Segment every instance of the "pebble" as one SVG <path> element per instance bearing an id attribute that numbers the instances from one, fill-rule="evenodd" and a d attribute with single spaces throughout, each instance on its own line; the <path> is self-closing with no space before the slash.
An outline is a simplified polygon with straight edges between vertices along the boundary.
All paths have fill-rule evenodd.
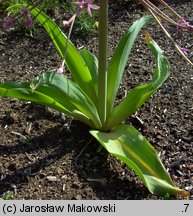
<path id="1" fill-rule="evenodd" d="M 66 189 L 66 184 L 63 184 L 62 190 L 65 191 Z"/>
<path id="2" fill-rule="evenodd" d="M 55 176 L 47 176 L 47 178 L 46 176 L 47 180 L 54 182 L 59 181 L 59 179 Z"/>
<path id="3" fill-rule="evenodd" d="M 76 198 L 76 200 L 81 200 L 82 198 L 82 196 L 81 195 L 77 195 Z"/>

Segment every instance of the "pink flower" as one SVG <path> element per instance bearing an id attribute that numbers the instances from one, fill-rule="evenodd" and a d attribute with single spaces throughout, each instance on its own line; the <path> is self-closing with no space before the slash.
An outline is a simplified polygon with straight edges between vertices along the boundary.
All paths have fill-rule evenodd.
<path id="1" fill-rule="evenodd" d="M 179 27 L 178 28 L 178 32 L 181 32 L 180 27 L 185 28 L 190 32 L 193 32 L 193 25 L 192 25 L 184 19 L 182 17 L 182 19 L 178 21 Z"/>
<path id="2" fill-rule="evenodd" d="M 33 24 L 33 20 L 31 16 L 29 15 L 25 17 L 27 18 L 24 19 L 24 23 L 26 28 L 30 28 Z"/>
<path id="3" fill-rule="evenodd" d="M 77 15 L 79 15 L 84 12 L 84 11 L 87 7 L 87 11 L 90 16 L 92 16 L 92 14 L 91 9 L 96 10 L 100 9 L 98 8 L 100 7 L 94 4 L 92 4 L 92 0 L 82 0 L 78 2 L 74 2 L 77 6 L 77 10 L 75 14 L 67 21 L 65 20 L 62 22 L 64 27 L 68 26 L 68 25 L 74 21 Z"/>
<path id="4" fill-rule="evenodd" d="M 55 71 L 59 74 L 65 73 L 64 72 L 64 66 L 65 60 L 63 60 L 62 65 Z"/>
<path id="5" fill-rule="evenodd" d="M 190 50 L 187 48 L 180 47 L 178 44 L 178 46 L 179 50 L 185 55 L 187 55 Z"/>
<path id="6" fill-rule="evenodd" d="M 76 16 L 76 14 L 74 14 L 68 21 L 66 20 L 62 21 L 63 26 L 66 27 L 67 26 L 75 20 Z"/>
<path id="7" fill-rule="evenodd" d="M 30 14 L 29 10 L 25 7 L 22 8 L 22 9 L 17 12 L 20 12 L 22 15 L 27 16 Z"/>
<path id="8" fill-rule="evenodd" d="M 60 74 L 62 74 L 64 72 L 64 68 L 62 67 L 61 67 L 57 69 L 57 73 Z"/>
<path id="9" fill-rule="evenodd" d="M 4 21 L 4 25 L 6 28 L 10 28 L 13 27 L 14 23 L 14 20 L 11 18 L 9 18 Z"/>
<path id="10" fill-rule="evenodd" d="M 77 6 L 78 7 L 77 12 L 80 14 L 84 12 L 85 8 L 87 8 L 87 11 L 90 16 L 92 16 L 92 14 L 91 9 L 96 10 L 100 9 L 98 8 L 100 7 L 94 4 L 92 4 L 92 0 L 83 0 L 79 2 L 75 2 L 75 3 Z"/>
<path id="11" fill-rule="evenodd" d="M 186 19 L 182 19 L 178 21 L 178 23 L 181 27 L 185 27 L 189 24 L 184 20 Z"/>
<path id="12" fill-rule="evenodd" d="M 69 25 L 69 21 L 63 20 L 65 21 L 62 21 L 63 26 L 65 27 Z"/>
<path id="13" fill-rule="evenodd" d="M 81 0 L 78 2 L 73 2 L 77 5 L 77 9 L 76 12 L 68 21 L 66 20 L 62 21 L 63 26 L 65 27 L 69 25 L 70 23 L 71 25 L 71 30 L 69 31 L 68 40 L 70 37 L 71 32 L 76 16 L 79 15 L 85 11 L 83 10 L 87 9 L 88 14 L 91 16 L 92 16 L 92 12 L 91 9 L 96 10 L 100 9 L 98 8 L 100 7 L 94 4 L 92 4 L 92 0 Z M 57 69 L 57 73 L 61 74 L 62 73 L 64 72 L 64 64 L 65 60 L 63 60 L 62 65 L 61 67 Z M 66 46 L 67 48 L 67 45 Z M 65 51 L 66 53 L 66 50 Z"/>

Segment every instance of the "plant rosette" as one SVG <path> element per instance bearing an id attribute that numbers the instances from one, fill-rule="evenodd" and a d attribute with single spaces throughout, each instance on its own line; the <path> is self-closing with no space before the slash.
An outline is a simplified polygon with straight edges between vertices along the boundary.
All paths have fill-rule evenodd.
<path id="1" fill-rule="evenodd" d="M 72 79 L 68 79 L 63 73 L 49 72 L 44 72 L 39 75 L 31 82 L 8 82 L 0 84 L 0 96 L 16 98 L 34 102 L 54 109 L 65 114 L 69 115 L 86 124 L 90 127 L 90 134 L 111 154 L 125 163 L 137 173 L 151 193 L 164 196 L 165 194 L 174 195 L 180 194 L 187 196 L 188 192 L 177 187 L 173 182 L 158 156 L 152 145 L 144 138 L 140 132 L 131 125 L 127 124 L 122 124 L 123 120 L 135 113 L 164 82 L 169 77 L 169 63 L 162 50 L 152 38 L 146 33 L 146 41 L 156 61 L 156 65 L 152 79 L 148 84 L 138 86 L 128 92 L 125 98 L 117 105 L 115 105 L 116 96 L 121 82 L 127 61 L 132 48 L 138 34 L 143 27 L 147 24 L 154 21 L 153 16 L 145 16 L 133 23 L 123 36 L 117 46 L 111 60 L 107 63 L 108 49 L 108 0 L 99 0 L 99 7 L 93 4 L 88 0 L 78 4 L 78 12 L 81 13 L 85 8 L 91 16 L 91 9 L 99 9 L 99 52 L 98 59 L 93 54 L 86 50 L 78 50 L 52 19 L 36 7 L 28 6 L 31 15 L 44 27 L 62 58 L 63 62 L 71 73 Z M 20 4 L 20 9 L 24 6 Z"/>

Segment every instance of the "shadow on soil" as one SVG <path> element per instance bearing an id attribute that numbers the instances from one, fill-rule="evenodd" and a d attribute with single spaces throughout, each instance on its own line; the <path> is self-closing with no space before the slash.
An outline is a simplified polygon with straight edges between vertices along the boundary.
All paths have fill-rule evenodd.
<path id="1" fill-rule="evenodd" d="M 143 193 L 144 199 L 148 193 L 147 189 L 140 184 L 136 184 L 130 175 L 134 175 L 131 173 L 124 175 L 124 165 L 112 158 L 109 159 L 107 152 L 104 150 L 97 154 L 98 143 L 93 140 L 91 141 L 92 137 L 88 133 L 88 128 L 79 122 L 73 120 L 71 127 L 71 131 L 66 132 L 61 132 L 60 127 L 56 127 L 49 129 L 42 135 L 34 138 L 25 143 L 20 143 L 9 146 L 2 145 L 1 148 L 0 155 L 4 155 L 7 157 L 15 155 L 23 155 L 22 165 L 13 161 L 7 166 L 8 173 L 1 173 L 0 192 L 2 194 L 8 190 L 13 190 L 13 186 L 20 187 L 24 184 L 28 184 L 28 177 L 33 176 L 40 175 L 40 170 L 49 169 L 49 166 L 61 166 L 59 161 L 64 160 L 69 154 L 72 159 L 72 164 L 70 164 L 72 171 L 72 173 L 78 175 L 79 182 L 77 184 L 87 184 L 95 194 L 98 199 L 139 199 L 137 194 L 140 194 L 140 200 Z M 80 192 L 84 193 L 84 188 L 76 189 Z M 85 143 L 89 145 L 84 150 Z M 69 184 L 73 185 L 74 181 Z M 27 165 L 22 166 L 26 162 Z"/>

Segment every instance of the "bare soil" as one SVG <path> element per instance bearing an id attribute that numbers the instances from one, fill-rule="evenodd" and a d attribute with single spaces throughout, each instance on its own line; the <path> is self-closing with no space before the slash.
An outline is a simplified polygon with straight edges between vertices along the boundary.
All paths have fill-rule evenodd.
<path id="1" fill-rule="evenodd" d="M 0 196 L 8 191 L 13 191 L 13 199 L 118 199 L 136 199 L 140 200 L 149 199 L 164 199 L 150 193 L 133 171 L 103 150 L 98 152 L 99 144 L 89 135 L 87 127 L 79 122 L 45 107 L 20 100 L 0 97 Z M 171 64 L 171 75 L 166 82 L 137 113 L 127 120 L 140 130 L 156 149 L 176 185 L 190 192 L 188 199 L 193 199 L 193 156 L 192 152 L 193 134 L 193 69 L 175 51 L 172 44 L 167 40 L 164 34 L 157 25 L 153 24 L 146 28 L 151 35 L 155 39 L 165 52 Z M 29 81 L 42 71 L 48 71 L 60 66 L 61 60 L 49 38 L 40 26 L 32 35 L 15 29 L 10 31 L 4 29 L 0 29 L 0 82 L 11 81 Z M 125 95 L 125 91 L 150 80 L 155 63 L 145 43 L 143 32 L 141 32 L 128 63 L 117 99 L 117 103 Z M 135 20 L 147 14 L 142 7 L 130 1 L 122 5 L 113 0 L 110 6 L 109 29 L 109 56 L 111 56 L 114 49 L 121 36 Z M 97 35 L 94 31 L 87 36 L 83 37 L 72 36 L 72 41 L 79 47 L 84 47 L 97 55 Z M 193 5 L 191 0 L 168 1 L 173 7 L 189 21 L 193 21 Z M 193 34 L 178 34 L 175 29 L 169 28 L 175 39 L 181 46 L 190 48 L 189 57 L 193 61 Z M 173 199 L 184 199 L 181 197 L 169 197 Z M 4 19 L 4 14 L 0 15 L 0 21 Z"/>

